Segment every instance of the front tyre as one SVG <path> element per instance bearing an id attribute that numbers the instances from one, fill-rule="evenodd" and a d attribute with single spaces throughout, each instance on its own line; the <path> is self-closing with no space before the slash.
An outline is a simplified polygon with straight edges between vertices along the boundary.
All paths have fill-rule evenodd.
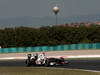
<path id="1" fill-rule="evenodd" d="M 55 66 L 56 64 L 56 62 L 49 62 L 49 66 Z"/>
<path id="2" fill-rule="evenodd" d="M 56 64 L 56 60 L 53 58 L 49 58 L 51 59 L 48 59 L 45 61 L 45 65 L 48 66 L 55 66 Z"/>

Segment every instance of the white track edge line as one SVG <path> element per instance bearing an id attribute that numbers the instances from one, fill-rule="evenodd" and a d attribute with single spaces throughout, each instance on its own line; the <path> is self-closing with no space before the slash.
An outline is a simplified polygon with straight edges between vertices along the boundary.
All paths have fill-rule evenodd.
<path id="1" fill-rule="evenodd" d="M 100 56 L 100 55 L 73 55 L 69 56 L 46 56 L 49 57 L 53 57 L 57 58 L 61 57 L 66 58 L 99 58 Z M 0 59 L 0 60 L 4 60 L 9 59 L 7 60 L 12 59 L 26 59 L 28 57 L 3 57 L 1 58 Z"/>

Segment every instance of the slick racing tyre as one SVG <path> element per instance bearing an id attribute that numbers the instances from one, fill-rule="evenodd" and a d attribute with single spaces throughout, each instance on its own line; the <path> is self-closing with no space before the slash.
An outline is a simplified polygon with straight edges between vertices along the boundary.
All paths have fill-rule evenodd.
<path id="1" fill-rule="evenodd" d="M 27 67 L 31 66 L 31 61 L 30 60 L 26 60 L 25 63 Z"/>
<path id="2" fill-rule="evenodd" d="M 56 59 L 54 58 L 50 58 L 46 60 L 46 66 L 55 66 L 56 64 Z"/>

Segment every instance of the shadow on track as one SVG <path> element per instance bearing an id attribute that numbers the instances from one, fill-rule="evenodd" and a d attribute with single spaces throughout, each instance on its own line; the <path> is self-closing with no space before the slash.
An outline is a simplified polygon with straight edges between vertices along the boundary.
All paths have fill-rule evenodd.
<path id="1" fill-rule="evenodd" d="M 64 68 L 77 69 L 83 69 L 92 70 L 96 70 L 100 71 L 100 60 L 68 60 L 69 62 L 70 63 L 62 66 L 54 66 L 57 68 Z M 3 60 L 1 61 L 0 59 L 0 67 L 26 67 L 25 62 L 25 60 Z M 34 67 L 44 67 L 42 66 L 31 66 Z"/>

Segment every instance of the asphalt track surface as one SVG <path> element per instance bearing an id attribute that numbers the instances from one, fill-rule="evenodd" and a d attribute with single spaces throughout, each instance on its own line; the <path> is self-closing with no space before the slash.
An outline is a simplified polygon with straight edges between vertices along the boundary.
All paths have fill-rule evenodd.
<path id="1" fill-rule="evenodd" d="M 100 60 L 68 60 L 69 62 L 70 63 L 63 66 L 56 66 L 56 68 L 65 68 L 76 69 L 80 69 L 91 70 L 95 70 L 100 71 Z M 0 67 L 25 67 L 26 65 L 25 64 L 25 60 L 0 60 Z M 32 67 L 34 67 L 33 65 Z M 35 65 L 35 67 L 36 67 L 36 66 Z M 38 67 L 39 67 L 39 66 L 38 65 Z M 43 66 L 42 65 L 42 67 L 43 67 Z"/>

